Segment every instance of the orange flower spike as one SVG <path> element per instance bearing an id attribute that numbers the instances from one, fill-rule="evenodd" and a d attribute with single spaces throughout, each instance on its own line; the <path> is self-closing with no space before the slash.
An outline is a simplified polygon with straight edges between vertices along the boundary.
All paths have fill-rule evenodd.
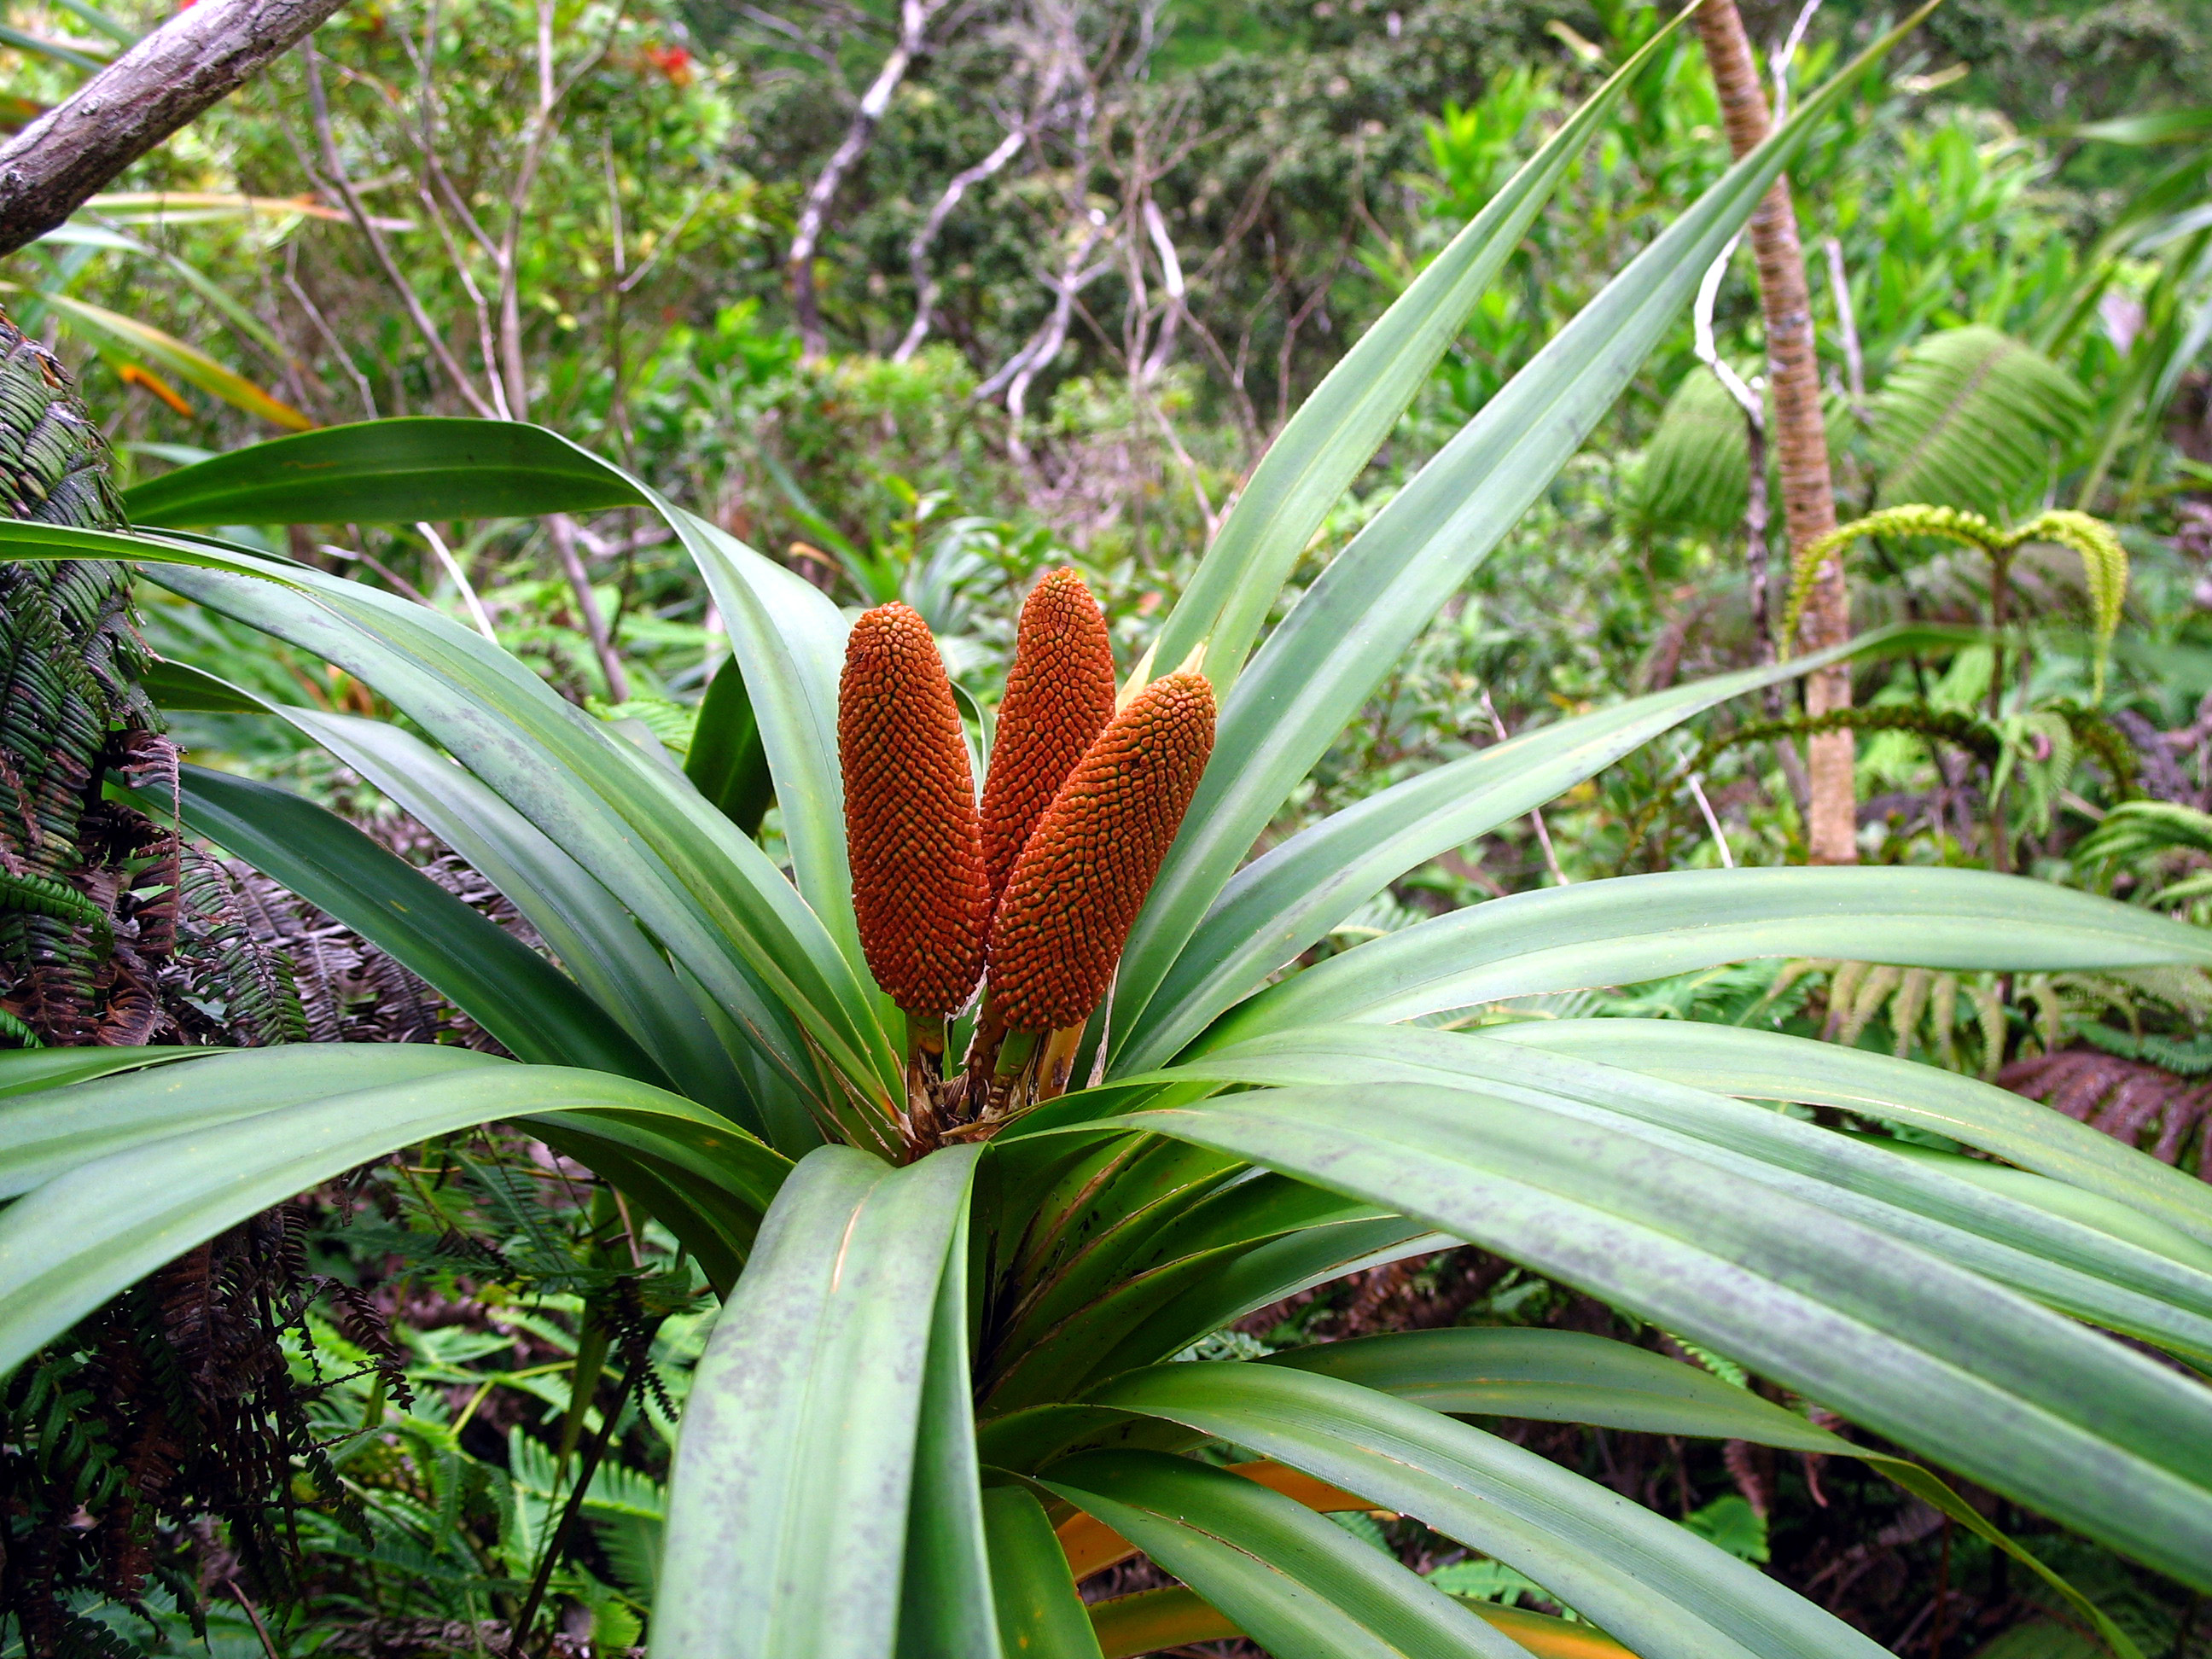
<path id="1" fill-rule="evenodd" d="M 938 647 L 922 617 L 903 604 L 890 604 L 862 613 L 851 629 L 839 696 L 839 745 L 854 907 L 866 959 L 879 984 L 902 1012 L 927 1020 L 946 1018 L 963 1006 L 981 976 L 990 900 L 984 883 L 971 771 L 958 714 Z"/>
<path id="2" fill-rule="evenodd" d="M 1099 605 L 1073 567 L 1053 571 L 1033 588 L 1022 606 L 1013 662 L 1009 672 L 981 807 L 982 848 L 993 901 L 1002 896 L 1021 849 L 1060 787 L 1112 716 L 1116 698 L 1115 671 L 1107 629 Z"/>
<path id="3" fill-rule="evenodd" d="M 1024 1031 L 1059 1030 L 1084 1021 L 1105 994 L 1127 937 L 1192 799 L 1214 742 L 1215 703 L 1211 686 L 1202 675 L 1181 672 L 1151 684 L 1112 720 L 1058 793 L 1021 853 L 995 920 L 992 946 L 992 991 L 1008 1027 Z"/>

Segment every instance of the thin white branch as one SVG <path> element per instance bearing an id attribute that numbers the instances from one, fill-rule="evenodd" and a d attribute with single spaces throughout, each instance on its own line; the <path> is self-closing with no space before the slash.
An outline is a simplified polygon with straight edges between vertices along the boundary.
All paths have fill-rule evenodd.
<path id="1" fill-rule="evenodd" d="M 1693 352 L 1729 392 L 1752 425 L 1764 431 L 1764 407 L 1759 397 L 1717 350 L 1713 322 L 1717 291 L 1741 237 L 1739 232 L 1708 267 L 1700 283 L 1693 311 Z"/>
<path id="2" fill-rule="evenodd" d="M 1779 126 L 1787 117 L 1789 100 L 1788 70 L 1823 0 L 1806 0 L 1784 40 L 1773 52 L 1770 64 L 1772 88 L 1772 115 L 1769 131 Z"/>
<path id="3" fill-rule="evenodd" d="M 480 635 L 495 645 L 498 641 L 492 621 L 459 559 L 431 523 L 418 521 L 415 527 L 424 538 L 457 588 Z"/>
<path id="4" fill-rule="evenodd" d="M 891 361 L 902 362 L 909 360 L 927 338 L 939 286 L 928 267 L 927 254 L 939 233 L 969 190 L 1000 173 L 1026 146 L 1030 135 L 1026 125 L 1011 129 L 994 149 L 981 161 L 953 176 L 909 243 L 909 259 L 916 292 L 916 313 L 905 337 L 893 353 Z"/>
<path id="5" fill-rule="evenodd" d="M 1735 867 L 1732 854 L 1721 823 L 1703 789 L 1699 776 L 1694 771 L 1686 778 L 1687 786 L 1705 820 L 1710 834 L 1717 847 L 1723 866 L 1730 869 Z"/>
<path id="6" fill-rule="evenodd" d="M 1863 357 L 1842 247 L 1839 240 L 1831 236 L 1825 240 L 1825 252 L 1835 301 L 1846 366 L 1847 385 L 1855 411 L 1864 420 L 1866 396 Z"/>

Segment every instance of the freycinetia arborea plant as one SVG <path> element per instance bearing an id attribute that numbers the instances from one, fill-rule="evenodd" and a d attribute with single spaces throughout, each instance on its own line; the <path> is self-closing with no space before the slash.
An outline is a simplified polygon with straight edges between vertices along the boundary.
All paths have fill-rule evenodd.
<path id="1" fill-rule="evenodd" d="M 524 945 L 321 807 L 267 784 L 185 768 L 185 823 L 349 922 L 446 992 L 509 1056 L 404 1044 L 0 1053 L 0 1366 L 21 1366 L 183 1250 L 363 1162 L 496 1121 L 543 1139 L 678 1240 L 722 1305 L 685 1402 L 649 1616 L 657 1659 L 1118 1659 L 1243 1632 L 1275 1658 L 1881 1659 L 1868 1638 L 1664 1516 L 1479 1425 L 1498 1418 L 1563 1420 L 1861 1460 L 2036 1573 L 2043 1568 L 1919 1460 L 1941 1465 L 2199 1589 L 2211 1590 L 2212 1205 L 2205 1185 L 2057 1112 L 1965 1076 L 1778 1033 L 1638 1018 L 1481 1024 L 1498 1001 L 1778 954 L 2000 972 L 2212 965 L 2204 933 L 2081 892 L 1960 868 L 1738 868 L 1584 882 L 1472 904 L 1312 960 L 1347 918 L 1413 871 L 1544 804 L 1698 714 L 1845 656 L 1848 647 L 1621 701 L 1454 760 L 1254 850 L 1406 652 L 1591 434 L 1796 150 L 1867 76 L 1891 35 L 1844 70 L 1649 245 L 1334 554 L 1270 629 L 1280 589 L 1650 55 L 1632 56 L 1425 270 L 1278 435 L 1118 696 L 1097 612 L 1072 576 L 1048 576 L 1029 599 L 995 746 L 980 763 L 929 630 L 898 606 L 853 617 L 797 575 L 550 432 L 498 422 L 389 421 L 301 434 L 179 469 L 131 492 L 131 532 L 0 520 L 0 555 L 125 560 L 173 593 L 334 665 L 404 713 L 404 726 L 271 702 L 174 664 L 155 683 L 168 706 L 265 710 L 368 778 L 498 886 L 547 948 Z M 680 772 L 440 611 L 187 526 L 495 518 L 617 507 L 658 514 L 696 562 L 731 640 Z M 1433 1330 L 1198 1364 L 1193 1345 L 1294 1292 L 1462 1241 L 1617 1309 L 1612 1336 L 1520 1328 Z M 1457 1598 L 1316 1512 L 1346 1506 L 1399 1512 L 1540 1583 L 1578 1623 Z M 1140 1550 L 1176 1587 L 1086 1601 L 1078 1582 Z M 1659 1332 L 1733 1360 L 1771 1385 L 1755 1393 L 1664 1356 Z M 2079 1599 L 2080 1620 L 2126 1659 L 2128 1636 Z"/>

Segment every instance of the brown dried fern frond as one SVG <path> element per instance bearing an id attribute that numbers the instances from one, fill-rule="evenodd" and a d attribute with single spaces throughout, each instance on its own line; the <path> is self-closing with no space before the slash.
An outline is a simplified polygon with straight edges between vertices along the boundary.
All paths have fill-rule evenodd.
<path id="1" fill-rule="evenodd" d="M 1996 1079 L 2002 1085 L 2048 1105 L 2171 1164 L 2179 1164 L 2197 1136 L 2197 1174 L 2212 1181 L 2212 1133 L 2200 1133 L 2212 1111 L 2212 1080 L 2180 1076 L 2155 1064 L 2076 1046 L 2016 1061 L 2004 1068 Z"/>

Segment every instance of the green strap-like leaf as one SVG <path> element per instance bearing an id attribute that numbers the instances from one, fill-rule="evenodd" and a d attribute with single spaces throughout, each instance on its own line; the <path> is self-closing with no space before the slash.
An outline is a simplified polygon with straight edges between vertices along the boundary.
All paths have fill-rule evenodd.
<path id="1" fill-rule="evenodd" d="M 185 526 L 275 523 L 369 523 L 533 516 L 555 512 L 582 513 L 641 502 L 636 489 L 607 465 L 535 428 L 514 422 L 446 417 L 404 417 L 340 426 L 250 447 L 142 482 L 126 494 L 125 508 L 134 524 Z"/>
<path id="2" fill-rule="evenodd" d="M 1850 1443 L 1763 1398 L 1701 1369 L 1623 1342 L 1586 1334 L 1530 1328 L 1465 1328 L 1388 1334 L 1290 1350 L 1260 1362 L 1336 1378 L 1443 1413 L 1579 1423 L 1639 1432 L 1729 1439 L 1821 1453 L 1854 1451 Z"/>
<path id="3" fill-rule="evenodd" d="M 215 675 L 187 664 L 157 658 L 149 664 L 138 684 L 164 712 L 264 714 L 274 712 L 275 706 Z"/>
<path id="4" fill-rule="evenodd" d="M 980 1482 L 971 1386 L 968 1272 L 969 1216 L 963 1204 L 946 1249 L 946 1267 L 938 1286 L 919 1413 L 897 1633 L 897 1659 L 934 1659 L 951 1655 L 1001 1659 L 1000 1632 L 1005 1599 L 994 1595 L 994 1567 L 989 1535 L 989 1510 Z M 1012 1649 L 1018 1659 L 1034 1651 L 1025 1643 Z"/>
<path id="5" fill-rule="evenodd" d="M 1884 1650 L 1819 1608 L 1705 1540 L 1540 1455 L 1436 1413 L 1336 1377 L 1279 1367 L 1215 1364 L 1163 1366 L 1127 1376 L 1094 1395 L 1096 1401 L 1167 1419 L 1262 1454 L 1389 1508 L 1414 1515 L 1446 1535 L 1516 1566 L 1645 1659 L 1736 1659 L 1852 1656 L 1872 1659 Z"/>
<path id="6" fill-rule="evenodd" d="M 1868 1144 L 1893 1157 L 1898 1157 L 2050 1216 L 2063 1217 L 2172 1260 L 2200 1273 L 2212 1273 L 2212 1247 L 2180 1230 L 2125 1204 L 2031 1172 L 1961 1154 L 1948 1152 L 1884 1135 L 1869 1136 Z"/>
<path id="7" fill-rule="evenodd" d="M 846 1146 L 815 1151 L 793 1171 L 763 1224 L 751 1263 L 721 1313 L 690 1394 L 670 1495 L 670 1523 L 652 1650 L 672 1659 L 803 1659 L 890 1653 L 897 1629 L 918 1431 L 941 1283 L 980 1148 L 944 1151 L 902 1170 Z"/>
<path id="8" fill-rule="evenodd" d="M 1452 1247 L 1461 1242 L 1419 1221 L 1395 1216 L 1311 1229 L 1259 1244 L 1212 1267 L 1123 1337 L 1113 1350 L 1098 1357 L 1087 1374 L 1093 1378 L 1110 1376 L 1132 1367 L 1156 1362 L 1262 1308 L 1354 1273 Z"/>
<path id="9" fill-rule="evenodd" d="M 1719 1092 L 1746 1097 L 1832 1106 L 1936 1133 L 1995 1154 L 2022 1168 L 2140 1211 L 2201 1241 L 2212 1242 L 2212 1191 L 2198 1182 L 2044 1105 L 1987 1083 L 1890 1056 L 1790 1036 L 1686 1022 L 1603 1019 L 1518 1024 L 1486 1030 L 1486 1037 L 1626 1067 Z"/>
<path id="10" fill-rule="evenodd" d="M 53 1176 L 0 1212 L 0 1373 L 7 1370 L 136 1280 L 219 1231 L 349 1169 L 430 1137 L 501 1119 L 562 1121 L 580 1146 L 629 1118 L 681 1136 L 694 1170 L 720 1171 L 720 1203 L 736 1211 L 772 1188 L 783 1161 L 706 1109 L 645 1085 L 603 1073 L 495 1062 L 474 1064 L 382 1086 L 358 1087 L 358 1079 L 396 1063 L 381 1058 L 394 1047 L 352 1050 L 354 1081 L 332 1091 L 314 1064 L 331 1059 L 331 1050 L 267 1049 L 271 1073 L 299 1054 L 291 1103 L 240 1116 L 230 1097 L 218 1091 L 195 1121 L 176 1106 L 176 1091 L 201 1067 L 165 1068 L 81 1086 L 112 1101 L 119 1085 L 137 1084 L 149 1097 L 131 1143 Z M 69 1091 L 55 1091 L 0 1108 L 0 1146 L 12 1146 L 20 1116 L 30 1146 L 52 1144 L 54 1114 L 70 1109 Z"/>
<path id="11" fill-rule="evenodd" d="M 1574 1285 L 1705 1345 L 2192 1584 L 2212 1583 L 2212 1401 L 2194 1384 L 1973 1273 L 1768 1186 L 1746 1183 L 1706 1159 L 1529 1103 L 1401 1084 L 1389 1088 L 1385 1110 L 1372 1086 L 1252 1091 L 1129 1120 L 1391 1207 Z"/>
<path id="12" fill-rule="evenodd" d="M 787 826 L 804 902 L 795 899 L 764 856 L 707 803 L 596 730 L 596 749 L 576 740 L 592 723 L 564 705 L 520 664 L 437 613 L 301 567 L 276 565 L 189 536 L 80 538 L 65 544 L 36 527 L 0 526 L 0 550 L 15 557 L 120 556 L 164 564 L 161 577 L 180 592 L 333 659 L 391 696 L 491 785 L 586 863 L 699 976 L 796 1090 L 830 1114 L 851 1112 L 843 1091 L 818 1089 L 806 1042 L 789 1025 L 788 1008 L 805 1024 L 814 1045 L 865 1094 L 896 1098 L 900 1073 L 859 954 L 839 830 L 834 743 L 835 672 L 822 672 L 824 641 L 842 629 L 826 598 L 797 594 L 779 569 L 550 432 L 492 422 L 500 445 L 562 477 L 595 471 L 619 499 L 655 507 L 676 527 L 732 614 L 732 639 L 746 672 L 780 795 L 796 806 Z M 467 470 L 431 468 L 423 494 L 409 496 L 409 463 L 387 453 L 385 435 L 373 424 L 310 436 L 314 474 L 331 483 L 371 479 L 386 511 L 432 518 L 481 508 L 454 480 Z M 572 836 L 577 778 L 629 831 Z M 190 564 L 277 581 L 314 592 L 319 605 L 187 574 Z M 259 507 L 268 515 L 325 510 L 303 473 Z M 517 732 L 552 750 L 559 765 L 517 765 Z M 779 1135 L 799 1145 L 813 1133 L 803 1109 L 775 1126 Z M 846 1127 L 860 1140 L 878 1129 L 863 1109 Z M 591 864 L 592 855 L 625 865 L 626 882 Z M 212 513 L 223 494 L 210 486 L 198 511 Z M 224 476 L 238 487 L 252 464 L 237 462 Z M 685 890 L 672 908 L 664 892 L 672 877 Z"/>
<path id="13" fill-rule="evenodd" d="M 1243 488 L 1185 592 L 1161 629 L 1152 658 L 1159 673 L 1171 672 L 1202 645 L 1206 672 L 1221 694 L 1233 684 L 1279 590 L 1325 518 L 1391 432 L 1558 184 L 1638 75 L 1691 14 L 1686 9 L 1654 35 L 1600 87 L 1515 173 L 1346 353 L 1277 436 Z"/>
<path id="14" fill-rule="evenodd" d="M 1238 872 L 1178 957 L 1143 1017 L 1116 1041 L 1116 1071 L 1127 1072 L 1164 1064 L 1236 1000 L 1251 992 L 1407 871 L 1556 797 L 1681 721 L 1726 701 L 1869 647 L 1864 640 L 1821 657 L 1733 674 L 1663 691 L 1528 732 L 1388 788 L 1298 833 Z"/>
<path id="15" fill-rule="evenodd" d="M 537 953 L 334 813 L 271 785 L 189 765 L 179 769 L 183 817 L 191 831 L 214 841 L 351 927 L 442 992 L 514 1054 L 527 1062 L 598 1069 L 658 1085 L 667 1076 L 588 995 Z"/>
<path id="16" fill-rule="evenodd" d="M 775 792 L 757 720 L 746 690 L 742 669 L 732 660 L 726 660 L 711 679 L 701 703 L 684 771 L 696 788 L 746 836 L 756 836 Z"/>
<path id="17" fill-rule="evenodd" d="M 1709 1372 L 1620 1342 L 1578 1333 L 1525 1328 L 1397 1333 L 1295 1350 L 1261 1362 L 1316 1373 L 1382 1391 L 1438 1412 L 1581 1423 L 1635 1431 L 1745 1440 L 1753 1443 L 1858 1459 L 2016 1559 L 2057 1590 L 2102 1635 L 2114 1655 L 2139 1659 L 2134 1644 L 2100 1608 L 1929 1472 L 1911 1462 L 1863 1448 Z"/>
<path id="18" fill-rule="evenodd" d="M 1161 1224 L 1176 1217 L 1237 1170 L 1236 1163 L 1201 1148 L 1161 1138 L 1131 1136 L 1103 1146 L 1067 1170 L 1055 1190 L 1036 1203 L 1018 1271 L 1028 1287 L 1022 1302 L 1007 1317 L 1016 1324 L 1036 1318 L 1049 1324 L 1083 1303 L 1112 1279 Z"/>
<path id="19" fill-rule="evenodd" d="M 1088 1454 L 1054 1466 L 1042 1484 L 1137 1545 L 1161 1568 L 1188 1584 L 1278 1659 L 1527 1659 L 1516 1645 L 1384 1554 L 1286 1497 L 1209 1465 L 1156 1453 L 1125 1451 Z"/>
<path id="20" fill-rule="evenodd" d="M 1476 1036 L 1430 1030 L 1352 1026 L 1291 1033 L 1205 1057 L 1187 1069 L 1232 1082 L 1286 1084 L 1441 1085 L 1572 1113 L 1618 1134 L 1689 1152 L 1745 1182 L 1765 1186 L 1915 1244 L 2067 1311 L 2205 1362 L 2212 1361 L 2212 1275 L 2203 1262 L 2145 1248 L 2108 1230 L 1887 1152 L 1879 1140 L 1840 1134 L 1721 1095 L 1619 1068 L 1553 1056 Z"/>
<path id="21" fill-rule="evenodd" d="M 1236 1638 L 1245 1632 L 1187 1588 L 1176 1587 L 1118 1596 L 1091 1605 L 1091 1620 L 1105 1659 L 1128 1659 L 1207 1641 Z M 1586 1625 L 1494 1604 L 1469 1601 L 1470 1611 L 1514 1639 L 1535 1659 L 1632 1659 L 1628 1651 Z"/>
<path id="22" fill-rule="evenodd" d="M 1118 969 L 1110 1025 L 1127 1030 L 1150 1004 L 1176 957 L 1267 824 L 1474 565 L 1490 553 L 1584 441 L 1689 301 L 1699 280 L 1804 141 L 1901 34 L 1887 33 L 1841 71 L 1668 228 L 1536 355 L 1367 525 L 1303 595 L 1224 701 L 1214 755 L 1127 944 Z"/>
<path id="23" fill-rule="evenodd" d="M 872 984 L 859 939 L 844 836 L 842 781 L 837 750 L 837 694 L 848 623 L 836 604 L 812 584 L 738 541 L 717 526 L 654 495 L 651 499 L 691 554 L 724 619 L 760 735 L 799 890 L 837 943 L 860 983 Z M 890 1010 L 887 1000 L 877 997 L 878 1019 Z"/>
<path id="24" fill-rule="evenodd" d="M 2045 883 L 1964 869 L 1899 867 L 1767 867 L 1668 872 L 1542 889 L 1479 904 L 1370 941 L 1292 976 L 1231 1012 L 1205 1040 L 1207 1047 L 1294 1027 L 1346 1020 L 1389 1022 L 1546 991 L 1627 983 L 1762 956 L 1809 956 L 1958 969 L 2032 970 L 2212 963 L 2212 936 L 2130 906 Z"/>
<path id="25" fill-rule="evenodd" d="M 1127 1338 L 1190 1286 L 1212 1280 L 1241 1255 L 1272 1240 L 1344 1235 L 1396 1218 L 1324 1189 L 1269 1174 L 1231 1185 L 1189 1209 L 1135 1257 L 1054 1286 L 1062 1293 L 1024 1308 L 999 1346 L 999 1364 L 983 1378 L 981 1398 L 988 1408 L 998 1413 L 1061 1397 L 1086 1379 L 1162 1356 L 1146 1348 L 1139 1360 L 1117 1363 Z"/>
<path id="26" fill-rule="evenodd" d="M 755 1114 L 736 1066 L 701 1008 L 635 920 L 591 873 L 488 787 L 395 724 L 289 706 L 264 705 L 367 777 L 462 857 L 514 904 L 577 983 L 659 1064 L 683 1092 L 744 1121 Z"/>
<path id="27" fill-rule="evenodd" d="M 313 598 L 271 583 L 162 567 L 148 574 L 208 605 L 323 656 L 382 690 L 475 773 L 597 877 L 707 989 L 796 1089 L 822 1096 L 813 1055 L 793 1024 L 799 1020 L 820 1052 L 855 1085 L 891 1096 L 899 1067 L 864 989 L 829 933 L 768 857 L 683 781 L 558 697 L 525 666 L 441 615 L 370 589 L 302 571 Z M 801 1110 L 797 1123 L 773 1122 L 778 1138 L 798 1146 L 816 1137 Z M 844 1109 L 848 1103 L 832 1091 L 822 1109 Z M 866 1121 L 849 1125 L 856 1140 L 867 1137 Z"/>
<path id="28" fill-rule="evenodd" d="M 851 914 L 835 739 L 835 698 L 846 626 L 838 607 L 816 588 L 698 516 L 684 512 L 628 473 L 545 428 L 510 422 L 442 418 L 365 422 L 255 447 L 167 475 L 131 492 L 132 514 L 161 523 L 325 522 L 343 507 L 342 521 L 390 521 L 532 515 L 634 505 L 653 509 L 677 534 L 704 576 L 726 625 L 775 787 L 798 885 L 857 974 L 866 973 Z"/>
<path id="29" fill-rule="evenodd" d="M 1067 1561 L 1041 1504 L 1025 1488 L 1004 1485 L 986 1490 L 983 1499 L 1001 1650 L 1014 1659 L 1102 1659 L 1099 1641 L 1072 1578 Z"/>
<path id="30" fill-rule="evenodd" d="M 295 1044 L 254 1049 L 122 1049 L 57 1050 L 0 1056 L 0 1199 L 20 1195 L 70 1170 L 146 1141 L 223 1123 L 325 1096 L 510 1065 L 497 1057 L 453 1046 L 429 1044 Z M 52 1055 L 85 1056 L 82 1066 L 33 1085 L 26 1062 Z M 191 1065 L 159 1064 L 198 1056 Z"/>
<path id="31" fill-rule="evenodd" d="M 0 519 L 0 559 L 16 561 L 91 559 L 131 562 L 158 561 L 164 563 L 250 574 L 289 583 L 296 567 L 252 556 L 200 538 L 179 538 L 90 529 L 16 519 Z"/>
<path id="32" fill-rule="evenodd" d="M 63 1087 L 124 1071 L 186 1059 L 203 1058 L 220 1050 L 188 1047 L 107 1048 L 0 1051 L 0 1097 Z"/>

